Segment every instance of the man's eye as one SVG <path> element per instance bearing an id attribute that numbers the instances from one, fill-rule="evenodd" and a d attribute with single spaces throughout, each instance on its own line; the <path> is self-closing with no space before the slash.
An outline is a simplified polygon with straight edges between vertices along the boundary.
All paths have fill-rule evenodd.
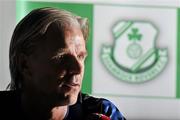
<path id="1" fill-rule="evenodd" d="M 53 57 L 52 58 L 52 59 L 59 60 L 60 60 L 65 56 L 63 55 L 58 55 Z"/>
<path id="2" fill-rule="evenodd" d="M 55 56 L 51 58 L 53 59 L 50 60 L 52 60 L 55 65 L 56 63 L 56 65 L 61 63 L 64 57 L 63 55 L 59 56 Z"/>
<path id="3" fill-rule="evenodd" d="M 78 57 L 77 55 L 78 59 L 83 60 L 87 57 L 84 55 L 78 55 Z"/>

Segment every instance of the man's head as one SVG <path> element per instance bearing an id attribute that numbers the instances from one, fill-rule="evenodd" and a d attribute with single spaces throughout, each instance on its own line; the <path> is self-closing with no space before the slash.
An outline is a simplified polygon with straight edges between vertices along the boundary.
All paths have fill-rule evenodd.
<path id="1" fill-rule="evenodd" d="M 81 88 L 81 85 L 84 72 L 84 61 L 87 54 L 86 49 L 86 41 L 88 34 L 88 27 L 87 20 L 66 11 L 50 8 L 42 8 L 31 11 L 25 18 L 23 18 L 20 22 L 15 29 L 11 41 L 9 58 L 10 56 L 10 63 L 11 81 L 10 88 L 13 90 L 21 90 L 26 93 L 36 95 L 40 97 L 48 98 L 52 103 L 56 103 L 60 105 L 66 105 L 73 104 L 76 102 L 78 94 Z"/>

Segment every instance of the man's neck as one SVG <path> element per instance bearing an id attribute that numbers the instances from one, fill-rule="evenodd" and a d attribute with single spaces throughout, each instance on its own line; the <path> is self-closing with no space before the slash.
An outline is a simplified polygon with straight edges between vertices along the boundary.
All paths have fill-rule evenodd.
<path id="1" fill-rule="evenodd" d="M 52 116 L 51 115 L 51 120 L 63 120 L 65 118 L 67 111 L 67 106 L 58 106 L 60 107 L 55 107 L 51 110 Z"/>

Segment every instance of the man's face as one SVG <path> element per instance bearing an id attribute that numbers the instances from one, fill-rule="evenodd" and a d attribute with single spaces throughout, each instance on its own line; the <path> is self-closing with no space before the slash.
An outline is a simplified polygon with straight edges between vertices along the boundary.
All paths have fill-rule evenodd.
<path id="1" fill-rule="evenodd" d="M 31 94 L 38 95 L 35 97 L 41 97 L 48 101 L 49 101 L 53 104 L 60 105 L 70 105 L 74 104 L 77 100 L 78 93 L 80 92 L 83 77 L 84 71 L 84 61 L 86 56 L 86 52 L 85 41 L 83 37 L 82 33 L 79 27 L 73 27 L 65 29 L 63 33 L 58 30 L 56 26 L 51 25 L 48 29 L 42 41 L 38 46 L 37 50 L 28 58 L 28 77 L 24 80 L 25 90 Z"/>

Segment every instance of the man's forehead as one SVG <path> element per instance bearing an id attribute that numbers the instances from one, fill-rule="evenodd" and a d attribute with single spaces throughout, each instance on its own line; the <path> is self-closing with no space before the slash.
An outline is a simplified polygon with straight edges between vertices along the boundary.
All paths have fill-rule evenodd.
<path id="1" fill-rule="evenodd" d="M 69 47 L 75 47 L 75 48 L 83 50 L 84 48 L 86 51 L 86 44 L 80 28 L 77 28 L 75 25 L 74 27 L 72 26 L 68 28 L 60 29 L 58 26 L 57 28 L 57 24 L 53 24 L 52 26 L 51 24 L 47 30 L 45 37 L 47 42 L 47 45 L 52 47 L 53 45 L 55 49 L 60 48 L 58 51 L 62 53 L 63 52 L 68 52 L 68 50 L 64 48 Z"/>
<path id="2" fill-rule="evenodd" d="M 75 35 L 77 36 L 74 36 L 74 44 L 79 45 L 84 44 L 84 39 L 82 42 L 81 39 L 82 39 L 79 35 Z"/>
<path id="3" fill-rule="evenodd" d="M 65 31 L 64 38 L 65 36 L 65 41 L 66 43 L 75 45 L 76 47 L 80 46 L 81 47 L 85 47 L 86 44 L 81 30 L 79 27 L 73 26 L 75 27 L 71 27 L 67 29 L 65 29 L 64 33 Z"/>

